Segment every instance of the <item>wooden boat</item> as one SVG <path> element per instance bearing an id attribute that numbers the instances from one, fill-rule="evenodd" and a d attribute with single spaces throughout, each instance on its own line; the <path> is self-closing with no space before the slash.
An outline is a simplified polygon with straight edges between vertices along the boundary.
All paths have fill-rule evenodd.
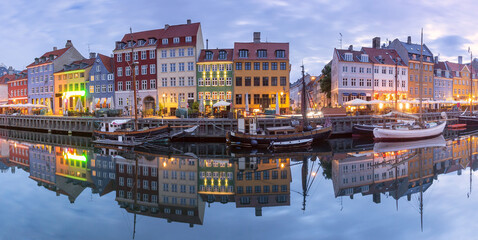
<path id="1" fill-rule="evenodd" d="M 131 141 L 134 142 L 149 142 L 161 139 L 162 138 L 169 138 L 169 136 L 171 129 L 168 125 L 152 128 L 146 128 L 135 130 L 127 126 L 131 121 L 131 119 L 116 119 L 118 120 L 104 121 L 100 122 L 99 129 L 93 131 L 94 136 L 99 140 L 103 140 L 105 139 L 114 141 L 118 141 L 118 145 L 123 145 L 123 142 Z"/>
<path id="2" fill-rule="evenodd" d="M 466 126 L 474 126 L 474 127 L 478 126 L 478 117 L 474 115 L 463 115 L 458 117 L 458 122 L 461 124 L 466 124 Z"/>
<path id="3" fill-rule="evenodd" d="M 310 147 L 313 141 L 312 137 L 311 139 L 303 139 L 287 141 L 275 142 L 271 142 L 270 148 L 271 147 L 274 149 L 282 149 L 299 148 Z"/>
<path id="4" fill-rule="evenodd" d="M 257 118 L 249 118 L 249 129 L 246 133 L 246 128 L 245 119 L 238 119 L 238 130 L 234 131 L 228 132 L 226 136 L 226 143 L 232 146 L 259 148 L 268 148 L 272 143 L 285 142 L 280 147 L 287 148 L 294 148 L 296 144 L 284 144 L 287 142 L 299 143 L 299 140 L 312 139 L 312 142 L 317 142 L 329 138 L 332 131 L 332 126 L 319 126 L 313 127 L 308 124 L 306 110 L 307 110 L 306 89 L 304 78 L 304 66 L 302 66 L 302 107 L 301 105 L 302 113 L 302 124 L 299 126 L 288 126 L 268 128 L 265 131 L 257 130 Z M 326 125 L 331 125 L 327 123 Z"/>
<path id="5" fill-rule="evenodd" d="M 373 136 L 373 130 L 376 128 L 389 128 L 393 125 L 401 125 L 405 126 L 413 124 L 418 118 L 417 116 L 410 114 L 403 113 L 401 112 L 393 111 L 386 114 L 373 116 L 374 118 L 389 119 L 395 122 L 388 122 L 381 124 L 355 124 L 352 128 L 352 132 L 354 137 L 366 137 Z"/>

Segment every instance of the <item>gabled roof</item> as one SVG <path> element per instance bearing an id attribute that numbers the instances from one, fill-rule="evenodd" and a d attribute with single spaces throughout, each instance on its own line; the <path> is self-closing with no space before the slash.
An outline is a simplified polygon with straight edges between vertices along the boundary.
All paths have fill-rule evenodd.
<path id="1" fill-rule="evenodd" d="M 104 55 L 102 54 L 98 54 L 98 55 L 106 69 L 107 69 L 108 72 L 112 73 L 113 71 L 113 62 L 114 62 L 112 58 Z"/>
<path id="2" fill-rule="evenodd" d="M 447 61 L 446 62 L 446 63 L 448 67 L 449 70 L 455 72 L 457 71 L 460 72 L 465 68 L 469 71 L 469 67 L 468 69 L 467 65 L 463 64 L 455 63 Z"/>
<path id="3" fill-rule="evenodd" d="M 7 82 L 15 79 L 15 75 L 13 74 L 7 74 L 0 77 L 0 84 L 4 84 L 7 83 Z"/>
<path id="4" fill-rule="evenodd" d="M 95 61 L 95 59 L 82 59 L 84 60 L 75 61 L 71 63 L 66 65 L 67 66 L 70 68 L 66 69 L 65 68 L 65 67 L 61 70 L 55 73 L 57 73 L 66 72 L 76 70 L 85 69 L 93 65 Z"/>
<path id="5" fill-rule="evenodd" d="M 243 59 L 256 60 L 267 59 L 269 60 L 274 59 L 281 60 L 281 59 L 285 60 L 289 59 L 289 43 L 278 43 L 262 42 L 256 43 L 252 42 L 244 43 L 238 42 L 234 42 L 234 50 L 233 59 Z M 239 58 L 239 50 L 249 50 L 249 58 Z M 285 58 L 275 58 L 275 50 L 285 50 Z M 257 50 L 267 50 L 267 57 L 261 58 L 257 57 Z"/>
<path id="6" fill-rule="evenodd" d="M 409 44 L 406 42 L 404 42 L 400 41 L 400 42 L 404 48 L 408 51 L 408 53 L 420 55 L 421 49 L 421 45 L 419 44 L 415 44 L 413 43 Z M 433 57 L 433 55 L 426 45 L 427 44 L 423 44 L 423 55 L 426 56 Z"/>
<path id="7" fill-rule="evenodd" d="M 34 62 L 28 65 L 27 67 L 31 67 L 37 65 L 43 64 L 46 63 L 51 62 L 53 61 L 49 59 L 50 54 L 51 55 L 55 56 L 55 60 L 58 56 L 59 57 L 65 53 L 65 52 L 71 48 L 72 47 L 66 47 L 68 48 L 64 48 L 47 52 L 43 54 L 40 58 L 45 57 L 47 61 L 41 62 L 36 63 Z"/>
<path id="8" fill-rule="evenodd" d="M 339 61 L 348 62 L 353 62 L 368 63 L 372 63 L 370 56 L 369 55 L 368 62 L 362 62 L 361 59 L 361 55 L 366 53 L 359 51 L 344 49 L 335 49 L 336 53 L 338 56 L 339 57 Z M 347 53 L 352 53 L 353 57 L 352 56 L 352 61 L 346 61 L 345 58 L 345 54 Z"/>
<path id="9" fill-rule="evenodd" d="M 380 49 L 374 48 L 369 48 L 363 47 L 362 50 L 365 53 L 369 55 L 369 58 L 373 63 L 378 64 L 394 65 L 396 64 L 395 59 L 401 59 L 398 63 L 398 65 L 402 66 L 406 66 L 405 62 L 400 57 L 397 52 L 393 49 L 379 48 Z"/>
<path id="10" fill-rule="evenodd" d="M 198 62 L 206 62 L 225 61 L 232 61 L 233 59 L 233 49 L 202 49 L 199 56 Z M 209 60 L 205 59 L 206 55 L 206 52 L 209 52 L 207 51 L 212 52 L 213 56 L 213 59 Z M 225 51 L 226 53 L 226 59 L 219 59 L 219 54 L 221 51 Z"/>

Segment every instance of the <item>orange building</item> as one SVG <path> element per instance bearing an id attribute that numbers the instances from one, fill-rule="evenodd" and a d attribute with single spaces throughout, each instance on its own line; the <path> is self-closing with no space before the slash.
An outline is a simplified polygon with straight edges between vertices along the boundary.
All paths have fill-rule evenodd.
<path id="1" fill-rule="evenodd" d="M 290 104 L 289 97 L 290 66 L 289 63 L 289 43 L 282 43 L 260 42 L 260 32 L 254 32 L 254 42 L 242 43 L 235 42 L 234 47 L 233 59 L 234 67 L 234 109 L 241 111 L 247 111 L 246 102 L 250 112 L 262 112 L 268 108 L 276 109 L 276 96 L 279 95 L 279 107 L 282 114 L 288 112 Z"/>

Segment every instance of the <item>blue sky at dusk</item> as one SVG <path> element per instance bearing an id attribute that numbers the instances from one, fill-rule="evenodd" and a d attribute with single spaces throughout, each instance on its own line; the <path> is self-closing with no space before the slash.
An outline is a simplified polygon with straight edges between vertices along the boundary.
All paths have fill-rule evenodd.
<path id="1" fill-rule="evenodd" d="M 3 36 L 0 40 L 0 62 L 20 70 L 54 46 L 63 47 L 67 39 L 71 39 L 74 45 L 84 56 L 88 56 L 88 45 L 92 52 L 97 52 L 107 55 L 111 54 L 115 43 L 132 27 L 134 31 L 140 31 L 161 28 L 166 24 L 184 24 L 188 18 L 195 22 L 201 22 L 204 39 L 209 39 L 209 48 L 232 48 L 234 42 L 252 41 L 252 32 L 261 31 L 263 41 L 280 42 L 289 42 L 292 68 L 291 75 L 292 82 L 300 76 L 300 66 L 303 61 L 307 72 L 318 75 L 322 68 L 332 57 L 333 48 L 340 47 L 339 36 L 341 32 L 343 49 L 353 44 L 356 50 L 361 46 L 371 47 L 371 39 L 376 36 L 381 37 L 382 42 L 398 38 L 404 41 L 410 35 L 414 43 L 419 43 L 420 28 L 424 28 L 425 42 L 434 54 L 439 55 L 442 60 L 457 61 L 457 56 L 462 55 L 468 60 L 469 56 L 467 50 L 469 46 L 478 53 L 478 34 L 474 30 L 474 16 L 478 9 L 477 4 L 471 1 L 436 1 L 427 0 L 421 1 L 355 1 L 309 0 L 305 1 L 253 0 L 236 1 L 232 0 L 210 1 L 206 0 L 196 1 L 154 1 L 140 0 L 136 1 L 108 0 L 86 1 L 35 1 L 19 0 L 2 2 L 2 14 L 0 18 Z"/>

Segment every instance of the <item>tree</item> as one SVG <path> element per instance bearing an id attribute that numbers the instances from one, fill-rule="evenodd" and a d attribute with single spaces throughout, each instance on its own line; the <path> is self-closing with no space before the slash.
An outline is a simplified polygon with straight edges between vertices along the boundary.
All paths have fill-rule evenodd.
<path id="1" fill-rule="evenodd" d="M 326 93 L 327 98 L 331 98 L 331 67 L 330 63 L 326 65 L 325 65 L 323 69 L 322 70 L 322 76 L 320 82 L 321 93 Z"/>

